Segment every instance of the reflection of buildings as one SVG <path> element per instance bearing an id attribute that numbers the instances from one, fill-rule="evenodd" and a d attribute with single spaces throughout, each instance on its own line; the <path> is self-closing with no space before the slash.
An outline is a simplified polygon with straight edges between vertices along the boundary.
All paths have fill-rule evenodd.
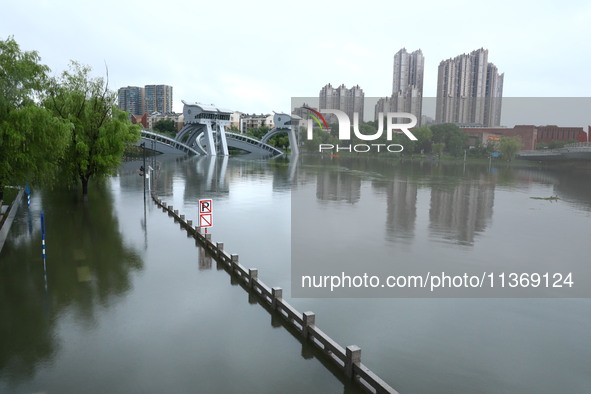
<path id="1" fill-rule="evenodd" d="M 286 190 L 297 187 L 297 183 L 295 182 L 297 171 L 297 158 L 292 156 L 293 157 L 279 157 L 269 162 L 269 167 L 272 171 L 273 177 L 273 191 Z"/>
<path id="2" fill-rule="evenodd" d="M 387 211 L 386 226 L 388 234 L 396 238 L 410 239 L 414 238 L 415 224 L 417 213 L 417 185 L 406 180 L 396 179 L 386 186 L 387 199 Z"/>
<path id="3" fill-rule="evenodd" d="M 316 195 L 319 200 L 344 201 L 351 203 L 355 203 L 360 200 L 361 192 L 361 179 L 356 176 L 352 176 L 346 173 L 340 172 L 335 172 L 321 171 L 317 177 L 317 184 Z"/>
<path id="4" fill-rule="evenodd" d="M 227 194 L 229 191 L 227 172 L 228 162 L 228 156 L 201 156 L 194 159 L 185 161 L 183 168 L 183 173 L 185 181 L 184 193 L 183 197 L 185 201 L 195 201 L 212 193 L 219 194 Z"/>
<path id="5" fill-rule="evenodd" d="M 430 227 L 433 233 L 438 233 L 445 238 L 456 240 L 461 244 L 473 244 L 475 233 L 480 233 L 486 229 L 487 222 L 491 219 L 493 211 L 494 195 L 494 184 L 484 181 L 463 182 L 453 187 L 432 187 L 431 192 L 430 221 Z"/>

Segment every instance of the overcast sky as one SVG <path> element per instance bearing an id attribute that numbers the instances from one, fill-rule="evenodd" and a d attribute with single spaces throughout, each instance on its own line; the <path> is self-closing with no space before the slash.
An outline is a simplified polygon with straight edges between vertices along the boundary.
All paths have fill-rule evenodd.
<path id="1" fill-rule="evenodd" d="M 91 66 L 96 76 L 103 76 L 108 65 L 111 89 L 129 85 L 166 84 L 174 87 L 174 111 L 181 112 L 181 100 L 216 104 L 221 107 L 251 113 L 288 112 L 292 96 L 317 96 L 321 87 L 328 83 L 361 86 L 368 98 L 391 95 L 393 55 L 404 46 L 410 51 L 421 49 L 425 57 L 424 97 L 436 94 L 437 70 L 440 61 L 483 47 L 489 50 L 489 60 L 505 73 L 504 97 L 591 97 L 591 5 L 590 1 L 494 1 L 482 2 L 457 0 L 409 1 L 317 1 L 300 0 L 296 2 L 260 1 L 122 1 L 104 0 L 99 2 L 27 0 L 2 2 L 0 18 L 0 39 L 13 35 L 23 50 L 36 50 L 55 74 L 64 70 L 72 59 Z"/>

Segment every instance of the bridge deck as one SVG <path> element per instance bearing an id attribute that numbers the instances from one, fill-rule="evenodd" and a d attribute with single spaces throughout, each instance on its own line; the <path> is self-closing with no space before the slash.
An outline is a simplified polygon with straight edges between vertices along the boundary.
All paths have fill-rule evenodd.
<path id="1" fill-rule="evenodd" d="M 241 149 L 251 153 L 260 153 L 268 155 L 282 155 L 284 152 L 270 145 L 253 138 L 240 134 L 226 131 L 225 135 L 229 147 Z M 158 148 L 166 150 L 162 153 L 188 154 L 193 155 L 202 155 L 196 149 L 181 142 L 175 139 L 146 130 L 141 130 L 141 138 L 155 143 L 154 150 L 160 151 Z"/>

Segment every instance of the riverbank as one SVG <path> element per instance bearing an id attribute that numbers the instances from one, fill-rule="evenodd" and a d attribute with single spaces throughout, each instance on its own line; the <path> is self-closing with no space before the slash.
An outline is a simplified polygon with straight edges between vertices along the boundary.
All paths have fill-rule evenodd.
<path id="1" fill-rule="evenodd" d="M 357 153 L 341 152 L 337 154 L 322 154 L 308 152 L 301 154 L 305 156 L 314 156 L 326 159 L 351 158 L 371 158 L 384 159 L 402 162 L 421 162 L 432 163 L 455 164 L 470 164 L 491 165 L 496 167 L 527 168 L 560 169 L 575 169 L 591 171 L 591 161 L 585 160 L 540 161 L 527 160 L 516 158 L 510 161 L 499 158 L 480 158 L 468 157 L 464 160 L 463 156 L 457 157 L 445 154 L 439 158 L 435 155 L 428 154 L 405 155 L 393 153 Z"/>

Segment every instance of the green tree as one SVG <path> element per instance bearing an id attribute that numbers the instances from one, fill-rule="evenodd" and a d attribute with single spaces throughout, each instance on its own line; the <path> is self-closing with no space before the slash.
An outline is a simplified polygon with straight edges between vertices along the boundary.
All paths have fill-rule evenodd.
<path id="1" fill-rule="evenodd" d="M 413 134 L 417 139 L 417 141 L 412 141 L 413 149 L 412 153 L 416 153 L 427 152 L 431 150 L 431 147 L 433 134 L 431 130 L 428 126 L 420 126 L 422 127 L 415 128 L 411 130 Z"/>
<path id="2" fill-rule="evenodd" d="M 438 143 L 444 143 L 446 148 L 449 153 L 455 156 L 458 156 L 462 154 L 466 144 L 467 138 L 465 133 L 455 124 L 448 123 L 446 124 L 441 124 L 430 126 L 433 136 L 433 142 Z"/>
<path id="3" fill-rule="evenodd" d="M 312 139 L 308 140 L 307 137 L 307 130 L 300 130 L 300 141 L 304 141 L 303 142 L 302 150 L 308 152 L 318 153 L 320 144 L 326 144 L 339 145 L 341 141 L 337 137 L 330 133 L 326 132 L 324 128 L 314 128 L 313 130 Z"/>
<path id="4" fill-rule="evenodd" d="M 65 153 L 62 169 L 72 182 L 79 180 L 82 184 L 82 196 L 88 196 L 88 183 L 91 177 L 101 177 L 111 174 L 121 162 L 123 153 L 127 145 L 139 139 L 140 133 L 140 126 L 131 124 L 126 114 L 115 107 L 116 95 L 108 89 L 108 83 L 102 78 L 91 78 L 89 74 L 91 70 L 88 66 L 83 66 L 76 62 L 72 62 L 69 70 L 63 72 L 59 78 L 54 79 L 48 95 L 44 101 L 45 106 L 51 110 L 56 116 L 67 120 L 73 124 L 72 135 Z"/>
<path id="5" fill-rule="evenodd" d="M 271 145 L 280 149 L 284 149 L 290 146 L 289 139 L 287 132 L 282 132 L 275 135 L 269 139 L 268 143 Z"/>
<path id="6" fill-rule="evenodd" d="M 548 143 L 546 142 L 539 142 L 535 145 L 535 149 L 538 150 L 543 149 L 547 149 L 548 147 Z"/>
<path id="7" fill-rule="evenodd" d="M 51 112 L 36 105 L 46 86 L 48 67 L 39 63 L 40 58 L 36 51 L 22 52 L 14 39 L 11 37 L 6 40 L 0 40 L 0 202 L 3 198 L 4 186 L 12 183 L 21 184 L 25 182 L 42 183 L 52 180 L 58 169 L 58 160 L 62 155 L 69 139 L 70 127 L 68 122 L 54 117 Z"/>
<path id="8" fill-rule="evenodd" d="M 437 154 L 439 158 L 440 158 L 442 154 L 445 147 L 445 144 L 441 142 L 436 142 L 438 143 L 433 143 L 432 146 L 433 153 Z"/>
<path id="9" fill-rule="evenodd" d="M 507 137 L 503 136 L 505 137 L 501 137 L 500 144 L 500 150 L 504 157 L 506 157 L 510 162 L 514 158 L 515 154 L 521 149 L 522 145 L 520 138 L 516 137 Z"/>
<path id="10" fill-rule="evenodd" d="M 162 134 L 167 134 L 172 136 L 176 135 L 177 130 L 176 128 L 173 120 L 167 120 L 163 119 L 156 122 L 153 127 L 154 131 L 156 131 Z"/>
<path id="11" fill-rule="evenodd" d="M 260 139 L 266 135 L 270 128 L 266 126 L 262 126 L 258 128 L 249 128 L 245 134 L 246 135 L 253 138 Z"/>

